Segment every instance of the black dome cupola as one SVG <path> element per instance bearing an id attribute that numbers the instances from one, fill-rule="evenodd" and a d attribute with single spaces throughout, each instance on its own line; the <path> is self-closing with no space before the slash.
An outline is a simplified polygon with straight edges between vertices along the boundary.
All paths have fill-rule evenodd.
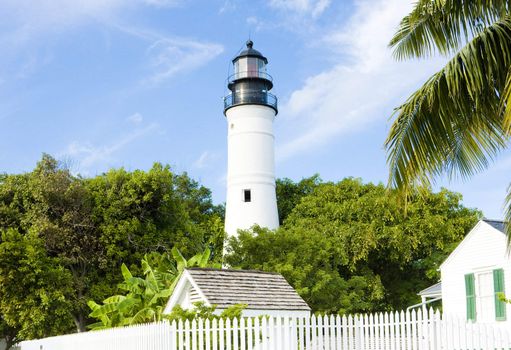
<path id="1" fill-rule="evenodd" d="M 246 41 L 246 49 L 240 52 L 240 54 L 233 59 L 234 72 L 228 79 L 228 87 L 231 92 L 224 99 L 224 114 L 230 108 L 240 105 L 252 104 L 269 106 L 277 112 L 277 98 L 273 94 L 269 93 L 273 86 L 272 77 L 266 72 L 267 58 L 262 55 L 259 51 L 254 49 L 252 40 Z"/>

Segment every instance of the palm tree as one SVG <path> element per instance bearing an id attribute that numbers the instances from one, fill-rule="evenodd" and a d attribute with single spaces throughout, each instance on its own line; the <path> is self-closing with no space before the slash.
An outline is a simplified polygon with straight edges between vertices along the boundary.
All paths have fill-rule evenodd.
<path id="1" fill-rule="evenodd" d="M 389 181 L 391 185 L 405 190 L 422 185 L 429 186 L 440 174 L 446 174 L 450 177 L 468 177 L 486 168 L 500 151 L 507 147 L 511 130 L 511 0 L 418 0 L 412 11 L 402 20 L 390 44 L 397 59 L 424 58 L 436 53 L 452 57 L 445 66 L 431 77 L 400 106 L 394 112 L 395 119 L 385 143 L 390 169 Z M 507 196 L 506 222 L 511 220 L 511 186 Z"/>

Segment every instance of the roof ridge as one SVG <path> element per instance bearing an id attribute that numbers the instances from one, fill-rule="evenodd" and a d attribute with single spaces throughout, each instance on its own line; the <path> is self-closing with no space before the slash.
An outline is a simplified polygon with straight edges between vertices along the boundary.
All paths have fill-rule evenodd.
<path id="1" fill-rule="evenodd" d="M 259 270 L 253 270 L 233 269 L 225 269 L 211 268 L 193 267 L 189 267 L 191 268 L 186 268 L 186 270 L 207 271 L 212 271 L 225 272 L 229 273 L 232 272 L 249 273 L 268 274 L 281 276 L 281 274 L 276 272 L 263 271 Z"/>

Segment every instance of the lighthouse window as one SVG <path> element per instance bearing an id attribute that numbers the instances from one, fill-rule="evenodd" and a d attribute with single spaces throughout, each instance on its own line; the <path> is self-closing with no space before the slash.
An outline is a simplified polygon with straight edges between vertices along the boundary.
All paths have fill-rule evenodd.
<path id="1" fill-rule="evenodd" d="M 244 189 L 243 192 L 243 201 L 246 202 L 251 202 L 251 190 L 249 189 Z"/>

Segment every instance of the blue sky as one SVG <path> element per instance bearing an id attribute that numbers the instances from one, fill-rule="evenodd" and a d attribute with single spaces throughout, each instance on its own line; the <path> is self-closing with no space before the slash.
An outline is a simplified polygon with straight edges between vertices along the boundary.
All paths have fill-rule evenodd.
<path id="1" fill-rule="evenodd" d="M 225 80 L 229 71 L 230 62 L 250 35 L 255 45 L 270 60 L 268 68 L 275 81 L 274 93 L 279 97 L 279 114 L 276 121 L 277 176 L 297 179 L 319 173 L 324 180 L 336 181 L 348 176 L 359 177 L 365 181 L 387 182 L 386 158 L 383 146 L 393 109 L 446 61 L 443 57 L 424 61 L 395 62 L 386 46 L 401 18 L 412 6 L 405 0 L 199 0 L 2 0 L 0 7 L 0 172 L 14 173 L 31 170 L 44 151 L 69 163 L 74 172 L 89 176 L 102 173 L 112 167 L 124 167 L 129 170 L 149 168 L 155 161 L 170 164 L 175 171 L 185 171 L 212 190 L 215 203 L 225 200 L 226 150 L 226 125 L 222 110 L 222 97 L 226 92 Z M 456 179 L 438 183 L 464 194 L 466 206 L 481 208 L 487 217 L 500 218 L 511 167 L 511 153 L 506 152 L 486 171 L 466 181 Z"/>

